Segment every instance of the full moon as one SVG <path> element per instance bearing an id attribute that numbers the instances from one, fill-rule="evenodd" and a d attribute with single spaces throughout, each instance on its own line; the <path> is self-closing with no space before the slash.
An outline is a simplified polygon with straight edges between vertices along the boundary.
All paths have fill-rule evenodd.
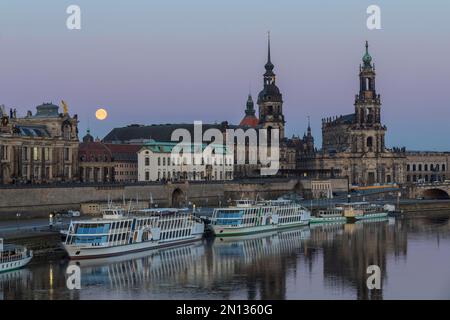
<path id="1" fill-rule="evenodd" d="M 106 119 L 108 115 L 106 110 L 101 108 L 96 111 L 95 115 L 98 120 L 104 120 Z"/>

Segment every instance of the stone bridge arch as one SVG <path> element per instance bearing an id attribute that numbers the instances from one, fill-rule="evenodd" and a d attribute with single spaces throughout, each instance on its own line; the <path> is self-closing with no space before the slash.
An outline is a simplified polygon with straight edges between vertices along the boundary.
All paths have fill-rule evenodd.
<path id="1" fill-rule="evenodd" d="M 182 189 L 177 187 L 177 188 L 174 189 L 171 194 L 171 206 L 177 208 L 186 206 L 186 195 L 185 193 Z"/>
<path id="2" fill-rule="evenodd" d="M 429 200 L 448 199 L 450 199 L 450 197 L 448 191 L 445 190 L 440 188 L 429 188 L 431 189 L 426 189 L 421 192 L 421 196 L 425 199 Z"/>

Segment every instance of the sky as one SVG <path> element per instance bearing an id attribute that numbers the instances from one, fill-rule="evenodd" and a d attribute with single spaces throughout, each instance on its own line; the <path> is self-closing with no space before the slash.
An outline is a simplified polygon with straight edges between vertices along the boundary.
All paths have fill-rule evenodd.
<path id="1" fill-rule="evenodd" d="M 450 0 L 401 0 L 395 1 L 335 0 L 214 0 L 133 0 L 127 1 L 101 0 L 41 1 L 1 0 L 0 8 L 0 104 L 17 109 L 20 116 L 43 102 L 59 103 L 63 99 L 68 103 L 70 113 L 78 113 L 80 139 L 89 126 L 93 135 L 102 138 L 113 128 L 130 124 L 177 123 L 191 123 L 195 120 L 212 123 L 226 120 L 234 124 L 242 119 L 249 90 L 255 98 L 262 87 L 267 44 L 267 30 L 271 31 L 272 55 L 278 85 L 283 95 L 287 135 L 303 135 L 309 115 L 317 146 L 321 146 L 321 118 L 352 113 L 355 94 L 358 90 L 358 70 L 367 39 L 377 72 L 377 90 L 382 100 L 382 121 L 388 127 L 386 144 L 416 150 L 450 150 L 450 98 Z M 67 7 L 74 4 L 81 8 L 81 30 L 70 30 L 66 28 Z M 369 30 L 366 25 L 368 6 L 373 4 L 381 7 L 381 30 Z M 103 121 L 96 120 L 95 112 L 99 107 L 108 110 L 108 118 Z"/>

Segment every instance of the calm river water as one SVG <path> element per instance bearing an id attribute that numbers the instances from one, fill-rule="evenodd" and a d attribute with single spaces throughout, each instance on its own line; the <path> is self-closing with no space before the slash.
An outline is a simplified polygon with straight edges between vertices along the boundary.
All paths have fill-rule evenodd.
<path id="1" fill-rule="evenodd" d="M 404 218 L 396 218 L 352 224 L 318 225 L 269 234 L 237 238 L 206 240 L 184 246 L 113 258 L 80 262 L 81 272 L 81 290 L 69 290 L 66 286 L 66 269 L 70 262 L 64 259 L 53 261 L 34 261 L 26 269 L 0 274 L 0 299 L 410 299 L 420 298 L 450 299 L 450 211 L 433 214 L 420 214 Z M 368 265 L 378 265 L 381 270 L 381 289 L 369 290 L 366 285 Z"/>

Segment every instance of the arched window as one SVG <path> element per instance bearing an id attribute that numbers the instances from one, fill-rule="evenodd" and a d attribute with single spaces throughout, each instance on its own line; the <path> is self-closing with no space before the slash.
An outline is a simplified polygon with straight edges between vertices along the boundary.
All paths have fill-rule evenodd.
<path id="1" fill-rule="evenodd" d="M 368 137 L 367 140 L 366 144 L 368 148 L 372 148 L 373 146 L 373 137 Z"/>

